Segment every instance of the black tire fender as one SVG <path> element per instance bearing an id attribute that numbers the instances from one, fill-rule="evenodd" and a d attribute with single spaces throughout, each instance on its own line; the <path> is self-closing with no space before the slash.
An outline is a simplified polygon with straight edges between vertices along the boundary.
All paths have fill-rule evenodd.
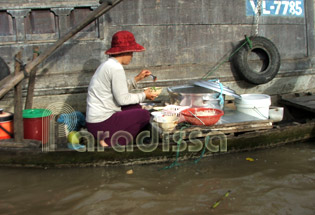
<path id="1" fill-rule="evenodd" d="M 277 74 L 279 70 L 281 62 L 280 55 L 276 47 L 273 42 L 266 38 L 259 36 L 254 37 L 249 38 L 251 42 L 252 46 L 251 48 L 248 42 L 240 48 L 238 52 L 235 54 L 234 61 L 234 65 L 238 74 L 242 77 L 247 81 L 253 84 L 263 84 L 268 82 L 272 80 Z M 262 62 L 263 60 L 263 65 L 258 69 L 253 67 L 252 65 L 254 61 L 251 61 L 250 56 L 253 53 L 257 54 Z M 246 39 L 241 43 L 242 45 L 246 40 Z"/>

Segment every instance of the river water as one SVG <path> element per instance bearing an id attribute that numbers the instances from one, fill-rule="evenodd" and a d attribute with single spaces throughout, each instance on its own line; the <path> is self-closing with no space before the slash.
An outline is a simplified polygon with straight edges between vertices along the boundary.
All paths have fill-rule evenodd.
<path id="1" fill-rule="evenodd" d="M 270 149 L 224 155 L 205 158 L 195 165 L 190 162 L 182 162 L 182 166 L 166 170 L 159 170 L 168 164 L 96 168 L 42 169 L 0 168 L 0 214 L 59 214 L 87 214 L 91 215 L 106 214 L 114 215 L 129 214 L 135 215 L 144 214 L 243 214 L 301 214 L 306 215 L 315 213 L 315 144 L 309 143 L 288 145 Z M 132 170 L 134 174 L 127 174 L 127 170 Z M 245 159 L 250 157 L 255 161 L 251 161 Z"/>

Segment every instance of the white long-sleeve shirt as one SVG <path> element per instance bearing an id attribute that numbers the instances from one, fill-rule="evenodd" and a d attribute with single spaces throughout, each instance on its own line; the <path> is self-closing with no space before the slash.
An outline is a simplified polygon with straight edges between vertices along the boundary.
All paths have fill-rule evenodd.
<path id="1" fill-rule="evenodd" d="M 90 123 L 96 123 L 104 121 L 112 116 L 116 112 L 121 111 L 121 106 L 140 103 L 144 101 L 146 96 L 144 92 L 138 93 L 129 93 L 127 80 L 125 72 L 122 65 L 114 58 L 110 58 L 101 64 L 96 71 L 91 80 L 88 89 L 87 100 L 86 121 Z M 136 85 L 135 80 L 130 83 L 135 87 Z"/>

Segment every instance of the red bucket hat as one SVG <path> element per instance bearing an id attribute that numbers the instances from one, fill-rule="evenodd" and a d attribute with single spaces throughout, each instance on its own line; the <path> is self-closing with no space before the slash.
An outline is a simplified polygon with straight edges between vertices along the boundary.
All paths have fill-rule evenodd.
<path id="1" fill-rule="evenodd" d="M 136 43 L 134 35 L 131 32 L 127 31 L 119 31 L 113 35 L 111 44 L 111 48 L 106 51 L 105 54 L 111 55 L 116 54 L 131 52 L 140 52 L 145 51 L 145 48 L 137 43 Z"/>

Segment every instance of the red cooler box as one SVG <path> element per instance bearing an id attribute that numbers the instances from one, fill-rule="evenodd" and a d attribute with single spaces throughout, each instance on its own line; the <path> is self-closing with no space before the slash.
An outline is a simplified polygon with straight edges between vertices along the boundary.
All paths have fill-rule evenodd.
<path id="1" fill-rule="evenodd" d="M 23 111 L 23 115 L 24 135 L 24 139 L 30 139 L 42 141 L 43 145 L 47 143 L 49 139 L 49 132 L 51 116 L 52 112 L 50 110 L 44 109 L 26 109 L 24 110 Z"/>

